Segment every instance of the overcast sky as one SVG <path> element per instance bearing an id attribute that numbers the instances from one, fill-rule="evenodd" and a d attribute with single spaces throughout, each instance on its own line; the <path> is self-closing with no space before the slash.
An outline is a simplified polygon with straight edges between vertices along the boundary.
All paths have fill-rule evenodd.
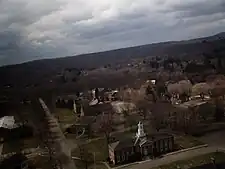
<path id="1" fill-rule="evenodd" d="M 11 64 L 37 59 L 59 57 L 84 53 L 93 52 L 156 42 L 172 40 L 179 40 L 211 35 L 225 31 L 225 0 L 0 0 L 0 65 Z"/>

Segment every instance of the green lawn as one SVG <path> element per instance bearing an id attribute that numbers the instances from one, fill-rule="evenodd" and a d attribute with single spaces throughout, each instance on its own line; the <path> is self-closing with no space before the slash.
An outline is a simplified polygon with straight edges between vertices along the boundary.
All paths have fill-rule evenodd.
<path id="1" fill-rule="evenodd" d="M 51 163 L 49 161 L 49 157 L 37 156 L 29 160 L 29 162 L 33 167 L 39 169 L 37 168 L 42 169 L 48 169 L 52 168 Z"/>
<path id="2" fill-rule="evenodd" d="M 58 120 L 58 121 L 63 129 L 67 124 L 71 124 L 75 123 L 76 119 L 76 117 L 72 110 L 60 108 L 57 108 L 55 111 L 55 116 Z"/>
<path id="3" fill-rule="evenodd" d="M 96 161 L 105 161 L 107 157 L 107 152 L 108 148 L 106 142 L 106 141 L 103 137 L 102 139 L 96 140 L 84 145 L 81 144 L 81 147 L 85 150 L 83 151 L 87 151 L 91 154 L 95 153 L 96 159 Z M 80 150 L 81 149 L 77 148 L 72 151 L 72 156 L 80 157 Z"/>
<path id="4" fill-rule="evenodd" d="M 80 143 L 81 147 L 87 150 L 91 153 L 96 153 L 96 161 L 105 161 L 107 157 L 107 149 L 108 151 L 107 143 L 105 138 L 100 138 L 100 139 L 92 141 L 90 143 L 83 145 L 82 144 L 82 140 L 80 140 Z M 126 132 L 114 134 L 111 136 L 117 139 L 121 139 L 121 138 L 125 139 L 127 138 L 131 138 L 135 136 L 135 132 L 126 131 Z M 73 150 L 72 153 L 73 156 L 80 157 L 80 152 L 79 148 L 77 148 Z M 68 135 L 67 138 L 73 139 L 73 136 Z M 103 134 L 102 136 L 104 136 Z M 76 141 L 77 143 L 77 140 Z"/>
<path id="5" fill-rule="evenodd" d="M 134 138 L 136 134 L 136 132 L 132 130 L 128 131 L 127 131 L 119 133 L 113 134 L 112 137 L 114 137 L 118 139 L 125 139 Z"/>
<path id="6" fill-rule="evenodd" d="M 191 136 L 185 135 L 176 135 L 175 138 L 175 143 L 177 144 L 182 148 L 189 148 L 205 144 Z"/>
<path id="7" fill-rule="evenodd" d="M 166 165 L 154 168 L 151 169 L 179 169 L 188 169 L 194 167 L 199 166 L 210 163 L 213 161 L 210 159 L 214 158 L 216 163 L 225 162 L 225 153 L 219 152 L 214 152 L 216 153 L 212 153 L 200 156 L 185 160 L 179 161 Z"/>
<path id="8" fill-rule="evenodd" d="M 3 149 L 2 154 L 7 154 L 13 152 L 20 152 L 22 150 L 30 148 L 37 148 L 38 146 L 38 140 L 35 138 L 31 138 L 27 139 L 19 140 L 7 142 L 6 141 L 3 145 Z"/>

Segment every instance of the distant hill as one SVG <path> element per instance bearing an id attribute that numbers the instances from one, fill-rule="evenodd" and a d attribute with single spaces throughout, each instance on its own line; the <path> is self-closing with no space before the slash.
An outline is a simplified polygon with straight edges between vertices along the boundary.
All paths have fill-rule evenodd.
<path id="1" fill-rule="evenodd" d="M 44 80 L 48 80 L 48 78 L 59 73 L 63 70 L 67 68 L 88 69 L 96 67 L 103 66 L 107 64 L 116 64 L 120 62 L 128 60 L 132 58 L 143 58 L 149 56 L 162 56 L 184 57 L 191 58 L 199 56 L 203 53 L 211 54 L 214 49 L 222 44 L 225 45 L 225 32 L 213 36 L 183 41 L 175 41 L 158 43 L 120 49 L 96 53 L 84 54 L 76 56 L 72 56 L 60 58 L 38 60 L 16 65 L 12 65 L 0 67 L 0 79 L 1 77 L 0 87 L 8 84 L 21 85 L 35 83 L 39 83 Z M 20 78 L 23 77 L 23 80 Z"/>

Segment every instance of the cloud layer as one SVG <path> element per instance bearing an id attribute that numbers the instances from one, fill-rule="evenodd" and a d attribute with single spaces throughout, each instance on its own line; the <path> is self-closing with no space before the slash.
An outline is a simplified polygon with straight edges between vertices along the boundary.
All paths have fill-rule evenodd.
<path id="1" fill-rule="evenodd" d="M 186 1 L 175 0 L 81 0 L 0 0 L 0 65 L 18 63 L 35 59 L 47 58 L 72 55 L 76 54 L 99 51 L 130 46 L 162 41 L 187 39 L 202 36 L 211 35 L 225 30 L 225 0 L 184 0 Z"/>

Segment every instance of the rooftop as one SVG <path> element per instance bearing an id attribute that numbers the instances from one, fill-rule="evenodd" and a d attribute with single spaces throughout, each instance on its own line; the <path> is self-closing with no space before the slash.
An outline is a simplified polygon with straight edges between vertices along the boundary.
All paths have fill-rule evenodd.
<path id="1" fill-rule="evenodd" d="M 84 105 L 84 108 L 83 108 L 85 116 L 95 116 L 102 113 L 103 112 L 107 113 L 108 112 L 113 112 L 113 109 L 111 104 L 109 103 L 101 103 L 103 104 L 98 104 L 91 106 L 87 104 L 88 105 Z"/>
<path id="2" fill-rule="evenodd" d="M 16 126 L 14 116 L 5 116 L 1 118 L 0 119 L 0 126 L 1 128 L 5 128 L 12 129 L 17 127 L 17 124 Z"/>
<path id="3" fill-rule="evenodd" d="M 96 119 L 95 116 L 84 116 L 80 117 L 80 118 L 77 122 L 76 124 L 89 124 L 93 123 Z"/>
<path id="4" fill-rule="evenodd" d="M 68 95 L 65 95 L 57 96 L 57 99 L 68 99 L 66 100 L 73 99 L 74 100 L 78 98 L 77 94 L 72 94 Z"/>
<path id="5" fill-rule="evenodd" d="M 186 108 L 198 106 L 208 103 L 208 102 L 209 101 L 200 99 L 198 100 L 191 100 L 187 102 L 181 103 L 183 104 L 176 105 L 177 107 Z"/>
<path id="6" fill-rule="evenodd" d="M 121 139 L 123 140 L 118 140 L 110 144 L 111 148 L 114 149 L 118 150 L 118 149 L 134 146 L 136 138 L 134 138 L 130 137 L 132 138 Z M 173 136 L 167 133 L 157 133 L 155 134 L 147 135 L 147 142 L 144 143 L 152 143 L 154 141 L 166 138 Z"/>

